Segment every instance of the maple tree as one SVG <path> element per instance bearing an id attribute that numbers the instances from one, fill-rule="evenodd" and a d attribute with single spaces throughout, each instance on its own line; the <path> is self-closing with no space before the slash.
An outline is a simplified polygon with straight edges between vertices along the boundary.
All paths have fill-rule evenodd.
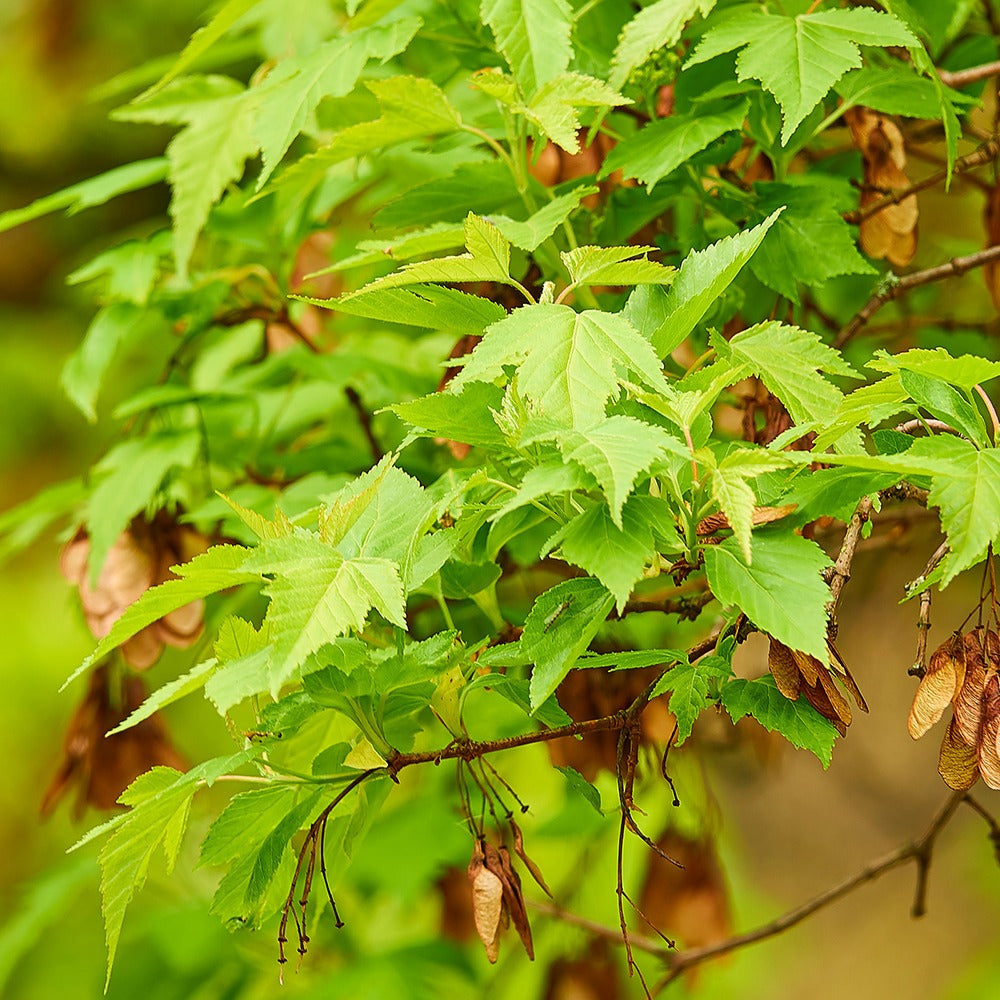
<path id="1" fill-rule="evenodd" d="M 466 859 L 432 857 L 420 874 L 430 887 L 443 860 L 466 871 L 464 925 L 495 963 L 508 924 L 533 959 L 532 911 L 573 922 L 573 901 L 531 857 L 531 823 L 514 821 L 544 793 L 569 813 L 587 803 L 617 862 L 617 927 L 583 926 L 623 953 L 595 952 L 590 976 L 624 990 L 625 972 L 650 996 L 710 958 L 774 934 L 874 876 L 869 871 L 794 916 L 735 937 L 718 856 L 697 818 L 647 831 L 639 802 L 698 794 L 670 779 L 706 716 L 723 716 L 745 742 L 767 731 L 827 765 L 864 701 L 865 672 L 837 652 L 839 598 L 884 506 L 934 511 L 945 538 L 919 579 L 898 586 L 919 605 L 910 735 L 920 737 L 952 706 L 940 767 L 953 795 L 925 833 L 874 873 L 914 860 L 923 886 L 936 837 L 964 800 L 975 781 L 1000 786 L 1000 652 L 991 549 L 1000 535 L 1000 423 L 987 385 L 1000 374 L 990 323 L 958 315 L 944 283 L 980 272 L 997 302 L 997 96 L 982 107 L 984 84 L 1000 75 L 991 17 L 972 4 L 905 3 L 503 0 L 317 5 L 292 27 L 279 3 L 227 0 L 170 65 L 132 76 L 135 93 L 113 118 L 174 129 L 162 156 L 127 164 L 0 216 L 0 232 L 55 210 L 81 211 L 141 187 L 169 185 L 169 216 L 76 269 L 69 281 L 92 288 L 98 311 L 61 375 L 66 394 L 89 420 L 115 421 L 119 438 L 90 469 L 0 516 L 10 549 L 29 545 L 54 524 L 65 530 L 62 564 L 97 646 L 69 678 L 90 677 L 45 808 L 77 780 L 81 803 L 121 809 L 79 841 L 100 841 L 109 978 L 127 910 L 160 850 L 171 867 L 195 862 L 188 829 L 203 787 L 245 784 L 202 826 L 198 863 L 221 870 L 210 909 L 239 932 L 269 927 L 282 966 L 327 924 L 365 920 L 351 861 L 415 797 L 426 797 L 450 831 L 459 815 Z M 966 233 L 959 257 L 923 253 L 918 193 L 965 177 L 987 190 L 986 232 Z M 182 698 L 207 697 L 234 743 L 227 753 L 189 764 L 172 746 L 160 712 Z M 974 625 L 926 657 L 931 596 L 968 570 L 983 573 Z M 499 752 L 547 744 L 554 777 L 510 780 Z M 732 660 L 753 631 L 769 639 L 769 674 L 743 677 Z M 676 869 L 630 884 L 623 860 L 631 842 Z M 167 645 L 187 651 L 176 675 L 144 684 Z M 235 36 L 248 42 L 257 65 L 236 67 L 220 43 Z M 551 956 L 549 993 L 581 971 Z M 633 914 L 649 919 L 661 941 L 635 934 Z M 922 156 L 940 168 L 917 181 L 910 161 Z M 946 335 L 969 330 L 959 352 Z"/>

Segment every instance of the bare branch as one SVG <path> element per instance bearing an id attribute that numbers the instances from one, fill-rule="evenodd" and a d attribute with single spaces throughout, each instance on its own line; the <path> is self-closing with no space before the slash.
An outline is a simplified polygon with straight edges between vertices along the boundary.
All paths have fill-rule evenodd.
<path id="1" fill-rule="evenodd" d="M 842 882 L 777 918 L 755 929 L 708 946 L 677 952 L 664 951 L 663 955 L 671 970 L 656 988 L 657 992 L 676 979 L 685 971 L 719 955 L 725 954 L 777 935 L 799 923 L 816 912 L 893 869 L 913 861 L 918 865 L 917 887 L 912 912 L 915 918 L 925 913 L 926 882 L 936 839 L 953 816 L 966 793 L 960 791 L 951 794 L 935 816 L 923 836 L 918 840 L 901 847 Z"/>
<path id="2" fill-rule="evenodd" d="M 952 72 L 945 69 L 937 69 L 938 77 L 945 85 L 956 89 L 991 77 L 1000 75 L 1000 60 Z"/>
<path id="3" fill-rule="evenodd" d="M 889 302 L 900 297 L 914 288 L 933 282 L 960 275 L 1000 259 L 1000 245 L 995 245 L 970 255 L 954 258 L 942 264 L 898 278 L 892 274 L 886 277 L 876 292 L 840 332 L 832 345 L 839 349 L 855 336 L 874 314 Z"/>

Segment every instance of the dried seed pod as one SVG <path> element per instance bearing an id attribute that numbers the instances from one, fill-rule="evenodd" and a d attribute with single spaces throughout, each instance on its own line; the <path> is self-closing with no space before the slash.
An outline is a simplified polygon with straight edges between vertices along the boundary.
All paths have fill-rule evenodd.
<path id="1" fill-rule="evenodd" d="M 905 173 L 906 153 L 902 134 L 896 124 L 886 116 L 867 108 L 853 107 L 844 114 L 854 143 L 861 153 L 864 167 L 864 186 L 861 198 L 861 207 L 880 201 L 886 194 L 908 188 L 911 182 Z M 916 194 L 910 194 L 896 204 L 888 205 L 863 220 L 860 225 L 860 242 L 864 252 L 875 259 L 887 258 L 891 263 L 901 266 L 909 264 L 916 252 L 918 209 Z"/>
<path id="2" fill-rule="evenodd" d="M 514 834 L 514 850 L 517 855 L 523 862 L 534 880 L 545 893 L 551 897 L 552 893 L 549 889 L 539 868 L 527 854 L 524 849 L 522 832 L 512 818 L 509 822 Z"/>
<path id="3" fill-rule="evenodd" d="M 969 747 L 976 748 L 980 742 L 983 718 L 983 697 L 987 677 L 984 650 L 984 629 L 978 628 L 966 634 L 964 638 L 962 656 L 964 667 L 964 675 L 960 686 L 953 700 L 953 709 L 956 732 Z"/>
<path id="4" fill-rule="evenodd" d="M 934 651 L 915 695 L 908 719 L 908 731 L 913 739 L 918 739 L 939 721 L 945 709 L 953 700 L 963 684 L 965 673 L 963 635 L 956 633 Z"/>
<path id="5" fill-rule="evenodd" d="M 143 682 L 135 676 L 124 679 L 120 698 L 113 690 L 115 681 L 106 663 L 92 671 L 87 693 L 71 719 L 64 740 L 64 760 L 44 794 L 41 809 L 42 815 L 48 815 L 73 784 L 77 785 L 78 793 L 72 814 L 78 819 L 87 805 L 104 810 L 115 808 L 120 795 L 135 778 L 157 765 L 183 770 L 188 766 L 172 743 L 160 716 L 156 713 L 131 728 L 109 737 L 105 736 L 145 701 L 147 693 Z"/>
<path id="6" fill-rule="evenodd" d="M 940 749 L 938 770 L 947 785 L 956 790 L 966 790 L 974 785 L 979 775 L 979 759 L 977 751 L 963 740 L 958 732 L 955 719 L 950 722 Z"/>
<path id="7" fill-rule="evenodd" d="M 467 872 L 473 895 L 473 910 L 476 928 L 491 963 L 496 963 L 499 952 L 499 937 L 502 911 L 504 904 L 504 887 L 499 875 L 486 864 L 486 856 L 482 843 L 477 840 Z M 486 850 L 495 852 L 491 845 L 486 845 Z"/>

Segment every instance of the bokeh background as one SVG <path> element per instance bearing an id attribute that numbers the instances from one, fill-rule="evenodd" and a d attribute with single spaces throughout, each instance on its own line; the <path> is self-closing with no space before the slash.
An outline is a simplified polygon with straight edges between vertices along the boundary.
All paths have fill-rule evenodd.
<path id="1" fill-rule="evenodd" d="M 948 792 L 936 776 L 936 737 L 913 744 L 904 725 L 915 682 L 905 675 L 915 647 L 915 604 L 897 604 L 903 583 L 917 575 L 937 542 L 932 523 L 918 519 L 889 526 L 859 558 L 843 604 L 840 648 L 867 696 L 872 713 L 857 720 L 827 773 L 804 751 L 735 751 L 710 723 L 677 775 L 682 789 L 709 776 L 711 827 L 717 837 L 736 931 L 753 927 L 836 883 L 920 833 Z M 50 535 L 4 563 L 0 575 L 0 760 L 0 996 L 13 1000 L 80 999 L 101 996 L 105 962 L 95 845 L 68 856 L 65 851 L 99 816 L 91 814 L 74 824 L 65 805 L 43 823 L 38 802 L 60 760 L 62 735 L 83 683 L 59 694 L 59 685 L 92 646 L 72 593 L 58 573 L 58 540 Z M 915 870 L 903 866 L 777 938 L 730 957 L 671 989 L 668 995 L 827 1000 L 904 997 L 914 1000 L 962 1000 L 1000 995 L 1000 873 L 982 820 L 966 809 L 942 836 L 931 870 L 928 916 L 910 920 Z M 161 153 L 165 135 L 153 127 L 113 124 L 106 115 L 122 96 L 113 79 L 141 61 L 178 52 L 204 13 L 202 0 L 0 0 L 0 212 L 130 160 Z M 0 512 L 86 467 L 102 452 L 114 427 L 88 424 L 60 394 L 59 368 L 86 328 L 93 305 L 63 281 L 75 267 L 167 207 L 168 193 L 162 186 L 127 196 L 74 217 L 50 216 L 0 236 Z M 350 944 L 364 959 L 351 964 L 338 955 L 339 941 L 327 934 L 281 995 L 365 997 L 549 996 L 544 967 L 531 969 L 510 944 L 496 970 L 446 976 L 434 961 L 442 901 L 405 888 L 407 876 L 458 861 L 469 848 L 454 822 L 423 816 L 415 796 L 404 800 L 389 833 L 358 855 L 356 876 L 378 886 L 387 853 L 401 889 L 392 899 L 377 896 Z M 279 996 L 272 938 L 232 935 L 206 910 L 216 876 L 194 868 L 190 852 L 170 879 L 157 872 L 130 912 L 109 997 L 158 999 Z M 585 834 L 592 819 L 583 805 L 537 832 L 534 854 L 575 888 L 581 911 L 613 925 L 613 869 L 589 858 L 564 857 L 563 839 Z M 974 190 L 957 212 L 954 201 L 922 195 L 921 263 L 943 260 L 980 224 Z M 200 703 L 180 703 L 167 716 L 182 750 L 193 759 L 229 746 L 219 719 Z M 963 619 L 975 598 L 976 582 L 960 582 L 934 604 L 932 647 Z M 533 915 L 541 960 L 563 948 L 587 947 L 579 931 Z M 671 810 L 665 788 L 644 791 L 652 828 Z M 531 751 L 510 762 L 511 772 L 531 780 L 545 760 Z M 738 661 L 747 674 L 762 671 L 765 649 L 751 640 Z M 401 948 L 427 973 L 402 985 L 395 976 Z M 955 307 L 988 316 L 993 308 L 979 285 Z M 564 1000 L 594 997 L 580 985 L 557 994 Z M 997 357 L 988 341 L 972 348 Z"/>

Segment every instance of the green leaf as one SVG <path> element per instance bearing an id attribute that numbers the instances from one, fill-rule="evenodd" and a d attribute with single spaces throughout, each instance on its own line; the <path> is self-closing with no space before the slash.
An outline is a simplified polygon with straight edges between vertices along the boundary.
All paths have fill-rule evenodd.
<path id="1" fill-rule="evenodd" d="M 689 661 L 685 650 L 650 649 L 648 650 L 626 651 L 607 654 L 584 654 L 577 662 L 577 669 L 609 667 L 612 671 L 632 669 L 641 669 L 653 666 L 663 667 L 670 664 L 685 664 Z"/>
<path id="2" fill-rule="evenodd" d="M 503 305 L 454 289 L 425 285 L 418 288 L 399 288 L 368 290 L 352 293 L 337 299 L 317 299 L 295 296 L 301 301 L 353 315 L 389 322 L 441 330 L 453 330 L 471 333 L 479 333 L 506 315 Z"/>
<path id="3" fill-rule="evenodd" d="M 113 649 L 165 615 L 193 601 L 240 584 L 259 580 L 259 574 L 245 571 L 242 567 L 248 556 L 248 550 L 239 546 L 218 545 L 195 557 L 188 562 L 172 568 L 178 579 L 172 579 L 146 591 L 139 600 L 127 608 L 123 615 L 116 621 L 108 635 L 99 642 L 95 650 L 65 682 L 63 688 L 83 672 Z"/>
<path id="4" fill-rule="evenodd" d="M 613 148 L 608 155 L 601 170 L 601 177 L 607 176 L 616 170 L 621 170 L 625 176 L 640 179 L 651 192 L 656 184 L 725 134 L 742 128 L 749 104 L 744 100 L 736 103 L 727 110 L 716 114 L 693 113 L 689 116 L 675 115 L 654 121 Z"/>
<path id="5" fill-rule="evenodd" d="M 194 33 L 182 52 L 173 64 L 153 86 L 140 97 L 145 97 L 153 94 L 196 63 L 206 51 L 220 39 L 249 11 L 260 4 L 263 0 L 227 0 L 208 23 Z"/>
<path id="6" fill-rule="evenodd" d="M 103 831 L 113 831 L 100 853 L 102 903 L 108 952 L 106 989 L 111 974 L 126 908 L 145 882 L 153 851 L 162 844 L 170 866 L 175 859 L 193 794 L 200 784 L 210 785 L 220 776 L 234 770 L 251 758 L 254 752 L 244 751 L 228 757 L 215 758 L 193 768 L 185 774 L 163 767 L 156 768 L 137 779 L 121 797 L 121 802 L 132 807 L 130 812 L 92 831 L 80 843 Z"/>
<path id="7" fill-rule="evenodd" d="M 839 213 L 846 208 L 844 195 L 850 196 L 849 186 L 838 181 L 810 177 L 794 183 L 771 183 L 754 185 L 760 196 L 756 210 L 765 216 L 780 206 L 785 206 L 750 263 L 751 270 L 760 281 L 795 302 L 799 301 L 799 283 L 815 288 L 840 275 L 874 273 L 874 269 L 858 251 L 851 229 Z"/>
<path id="8" fill-rule="evenodd" d="M 843 393 L 823 377 L 823 372 L 854 378 L 860 377 L 836 350 L 824 344 L 815 333 L 774 321 L 768 321 L 749 328 L 733 337 L 726 348 L 724 340 L 717 345 L 721 356 L 727 356 L 761 379 L 786 407 L 796 423 L 805 423 L 814 420 L 826 422 L 839 405 Z"/>
<path id="9" fill-rule="evenodd" d="M 361 29 L 323 43 L 310 52 L 281 61 L 267 78 L 260 90 L 260 104 L 254 129 L 261 149 L 263 165 L 257 181 L 257 190 L 261 188 L 290 147 L 294 139 L 307 125 L 312 114 L 323 99 L 342 97 L 352 92 L 369 61 L 375 59 L 383 63 L 406 48 L 421 25 L 419 18 L 406 18 L 386 24 Z M 419 109 L 422 119 L 426 120 L 427 109 L 423 102 L 429 90 L 439 105 L 443 95 L 426 79 L 404 78 L 408 83 L 402 88 L 398 78 L 394 81 L 381 81 L 370 85 L 377 96 L 381 94 L 385 104 L 401 111 Z"/>
<path id="10" fill-rule="evenodd" d="M 600 815 L 604 815 L 601 805 L 601 798 L 600 793 L 596 787 L 585 779 L 579 771 L 569 766 L 556 766 L 556 770 L 563 774 L 570 788 L 586 800 Z"/>
<path id="11" fill-rule="evenodd" d="M 555 232 L 579 206 L 583 199 L 598 192 L 598 188 L 591 185 L 584 185 L 556 197 L 524 221 L 517 221 L 502 215 L 491 215 L 490 220 L 510 243 L 521 249 L 532 252 Z"/>
<path id="12" fill-rule="evenodd" d="M 179 278 L 185 280 L 197 238 L 208 218 L 209 212 L 230 184 L 241 177 L 245 162 L 257 152 L 258 144 L 253 131 L 259 95 L 255 90 L 247 91 L 228 77 L 192 77 L 175 81 L 145 99 L 117 111 L 113 117 L 122 120 L 183 123 L 184 127 L 168 144 L 169 179 L 172 189 L 170 213 L 174 226 L 174 254 Z"/>
<path id="13" fill-rule="evenodd" d="M 400 628 L 406 628 L 403 606 L 403 591 L 397 564 L 387 559 L 369 558 L 346 559 L 334 548 L 308 532 L 299 531 L 293 536 L 265 542 L 246 559 L 245 570 L 274 577 L 264 590 L 271 600 L 265 621 L 270 631 L 271 649 L 271 691 L 275 696 L 310 654 L 352 629 L 360 632 L 372 607 Z"/>
<path id="14" fill-rule="evenodd" d="M 197 665 L 190 670 L 164 685 L 151 694 L 145 701 L 117 726 L 105 734 L 110 736 L 128 729 L 145 720 L 164 707 L 202 688 L 216 669 L 217 661 L 213 657 Z"/>
<path id="15" fill-rule="evenodd" d="M 941 586 L 946 586 L 960 571 L 978 563 L 986 556 L 988 546 L 1000 539 L 1000 451 L 995 449 L 979 450 L 970 442 L 950 436 L 921 439 L 896 459 L 904 466 L 910 462 L 918 467 L 924 455 L 930 459 L 928 466 L 934 470 L 927 505 L 940 508 L 942 525 L 947 535 L 950 551 L 946 561 Z"/>
<path id="16" fill-rule="evenodd" d="M 465 365 L 450 384 L 456 389 L 471 381 L 492 381 L 503 373 L 504 365 L 519 364 L 518 387 L 525 398 L 537 404 L 539 412 L 577 427 L 585 428 L 604 418 L 606 403 L 620 385 L 615 364 L 642 377 L 649 386 L 657 388 L 664 383 L 660 365 L 648 342 L 641 337 L 621 315 L 592 311 L 578 313 L 564 305 L 541 304 L 522 307 L 486 331 L 484 338 L 463 361 Z"/>
<path id="17" fill-rule="evenodd" d="M 418 399 L 392 405 L 390 409 L 406 422 L 432 436 L 461 441 L 470 445 L 503 446 L 505 438 L 492 416 L 492 411 L 501 407 L 503 391 L 491 383 L 475 382 L 467 385 L 459 392 L 436 392 Z"/>
<path id="18" fill-rule="evenodd" d="M 273 784 L 234 795 L 209 829 L 201 846 L 198 866 L 226 864 L 255 849 L 289 811 L 299 794 L 297 787 L 287 784 Z"/>
<path id="19" fill-rule="evenodd" d="M 662 306 L 665 317 L 655 329 L 642 331 L 649 338 L 658 357 L 662 358 L 669 354 L 691 333 L 702 318 L 753 255 L 780 213 L 776 212 L 757 226 L 725 238 L 701 251 L 692 252 L 685 258 Z"/>
<path id="20" fill-rule="evenodd" d="M 125 302 L 116 302 L 98 311 L 91 323 L 80 345 L 66 361 L 61 377 L 61 384 L 67 396 L 93 424 L 97 418 L 95 405 L 105 376 L 114 358 L 125 344 L 139 329 L 145 314 L 139 306 Z"/>
<path id="21" fill-rule="evenodd" d="M 963 390 L 971 390 L 975 385 L 986 382 L 1000 375 L 1000 362 L 972 355 L 952 356 L 943 347 L 932 350 L 912 349 L 893 356 L 879 349 L 867 367 L 889 373 L 907 371 L 944 381 Z"/>
<path id="22" fill-rule="evenodd" d="M 619 88 L 626 83 L 631 73 L 656 52 L 671 48 L 677 43 L 686 24 L 697 15 L 707 16 L 715 5 L 716 0 L 658 0 L 637 13 L 622 29 L 613 57 L 609 81 L 612 87 Z"/>
<path id="23" fill-rule="evenodd" d="M 91 545 L 89 566 L 91 579 L 95 582 L 108 551 L 136 513 L 144 509 L 156 494 L 165 478 L 176 468 L 189 469 L 196 462 L 201 446 L 200 435 L 194 431 L 175 433 L 153 434 L 124 441 L 107 453 L 94 469 L 99 478 L 89 498 L 86 523 Z"/>
<path id="24" fill-rule="evenodd" d="M 650 260 L 645 256 L 649 252 L 656 252 L 656 248 L 643 246 L 613 247 L 585 246 L 559 254 L 569 273 L 572 285 L 585 285 L 668 284 L 674 279 L 675 269 Z"/>
<path id="25" fill-rule="evenodd" d="M 582 578 L 564 581 L 541 594 L 535 601 L 525 623 L 523 632 L 518 642 L 519 652 L 527 661 L 534 664 L 531 675 L 530 694 L 532 710 L 538 708 L 550 697 L 587 647 L 605 620 L 613 605 L 613 598 L 601 583 L 593 579 Z"/>
<path id="26" fill-rule="evenodd" d="M 782 110 L 784 122 L 781 134 L 782 144 L 786 144 L 798 126 L 846 72 L 861 65 L 859 45 L 919 47 L 917 39 L 902 22 L 891 15 L 864 8 L 822 11 L 791 17 L 769 14 L 741 7 L 724 14 L 715 20 L 685 64 L 689 67 L 730 51 L 742 49 L 736 64 L 738 80 L 756 79 L 774 96 Z"/>
<path id="27" fill-rule="evenodd" d="M 614 594 L 617 610 L 621 613 L 635 584 L 641 578 L 644 566 L 654 553 L 653 536 L 646 509 L 631 499 L 622 510 L 621 529 L 614 523 L 607 505 L 597 504 L 570 522 L 558 539 L 563 558 L 599 579 Z"/>
<path id="28" fill-rule="evenodd" d="M 170 231 L 163 230 L 148 239 L 142 240 L 129 240 L 99 254 L 89 262 L 76 270 L 67 277 L 67 284 L 73 285 L 105 278 L 101 295 L 104 300 L 111 302 L 126 302 L 141 306 L 146 305 L 161 275 L 161 260 L 170 254 Z"/>
<path id="29" fill-rule="evenodd" d="M 833 746 L 837 733 L 835 727 L 803 699 L 793 702 L 784 697 L 777 688 L 772 677 L 766 676 L 753 680 L 733 679 L 723 686 L 721 693 L 722 704 L 735 722 L 747 715 L 751 716 L 769 731 L 779 733 L 796 747 L 810 751 L 827 767 L 831 763 Z"/>
<path id="30" fill-rule="evenodd" d="M 470 213 L 465 221 L 465 239 L 468 252 L 464 254 L 410 263 L 398 271 L 369 283 L 353 295 L 363 296 L 373 291 L 428 282 L 475 282 L 488 281 L 510 284 L 510 245 L 498 228 L 488 221 Z"/>
<path id="31" fill-rule="evenodd" d="M 82 478 L 76 478 L 41 489 L 23 503 L 0 513 L 0 564 L 13 555 L 27 548 L 56 521 L 68 515 L 85 498 L 87 491 Z"/>
<path id="32" fill-rule="evenodd" d="M 900 61 L 895 61 L 886 67 L 865 66 L 849 73 L 836 85 L 836 90 L 843 102 L 838 110 L 842 112 L 853 106 L 868 107 L 885 113 L 925 119 L 938 118 L 940 108 L 938 89 L 932 81 L 917 74 L 913 68 Z M 962 100 L 962 94 L 952 91 L 953 99 Z"/>
<path id="33" fill-rule="evenodd" d="M 747 479 L 788 466 L 789 462 L 783 456 L 760 449 L 741 449 L 728 454 L 713 472 L 711 479 L 712 495 L 727 518 L 747 564 L 752 562 L 751 538 L 753 510 L 757 502 L 754 492 L 748 484 Z"/>
<path id="34" fill-rule="evenodd" d="M 651 699 L 670 691 L 669 707 L 677 722 L 676 745 L 682 745 L 690 735 L 695 721 L 700 714 L 708 705 L 708 696 L 712 673 L 701 664 L 682 663 L 674 666 L 659 679 L 650 695 Z"/>
<path id="35" fill-rule="evenodd" d="M 735 606 L 741 609 L 754 624 L 789 647 L 814 656 L 823 663 L 828 662 L 826 638 L 826 606 L 831 594 L 820 574 L 831 562 L 818 545 L 798 535 L 769 531 L 759 531 L 753 535 L 753 562 L 749 566 L 743 559 L 738 542 L 733 538 L 703 549 L 707 575 L 712 592 L 724 606 Z"/>
<path id="36" fill-rule="evenodd" d="M 565 433 L 558 438 L 558 444 L 566 460 L 578 464 L 592 474 L 605 494 L 613 522 L 617 527 L 622 528 L 621 512 L 622 508 L 640 473 L 648 469 L 663 452 L 675 446 L 675 441 L 663 430 L 627 416 L 614 415 L 584 430 Z"/>
<path id="37" fill-rule="evenodd" d="M 897 374 L 861 387 L 842 397 L 833 413 L 821 422 L 813 448 L 817 452 L 823 452 L 831 445 L 838 443 L 846 433 L 864 423 L 873 426 L 883 420 L 905 411 L 909 397 L 901 382 L 901 377 Z"/>
<path id="38" fill-rule="evenodd" d="M 964 395 L 950 385 L 936 378 L 903 369 L 900 373 L 900 380 L 903 387 L 913 400 L 921 407 L 961 432 L 981 448 L 990 447 L 990 441 L 986 426 L 980 413 Z"/>
<path id="39" fill-rule="evenodd" d="M 577 465 L 560 462 L 556 464 L 543 464 L 530 469 L 526 472 L 518 489 L 493 517 L 496 522 L 507 514 L 537 500 L 556 496 L 579 489 L 585 489 L 594 485 L 589 476 Z"/>
<path id="40" fill-rule="evenodd" d="M 571 154 L 579 152 L 580 146 L 578 136 L 581 123 L 577 107 L 596 107 L 609 108 L 629 103 L 628 99 L 602 81 L 579 73 L 567 73 L 558 76 L 542 85 L 527 107 L 517 106 L 517 110 L 522 111 L 531 123 L 556 144 Z"/>
<path id="41" fill-rule="evenodd" d="M 37 200 L 26 206 L 0 213 L 0 233 L 55 211 L 66 210 L 68 215 L 72 215 L 91 207 L 99 206 L 119 195 L 151 186 L 165 179 L 167 175 L 168 163 L 166 157 L 157 157 L 126 164 Z"/>
<path id="42" fill-rule="evenodd" d="M 570 37 L 572 25 L 572 11 L 566 0 L 482 0 L 480 13 L 483 21 L 492 29 L 499 50 L 507 61 L 525 96 L 531 97 L 540 86 L 566 70 L 573 54 Z"/>

